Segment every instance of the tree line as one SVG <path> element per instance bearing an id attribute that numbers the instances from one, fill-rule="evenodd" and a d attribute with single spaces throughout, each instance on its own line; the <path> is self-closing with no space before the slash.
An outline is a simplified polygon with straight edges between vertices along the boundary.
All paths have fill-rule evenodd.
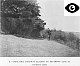
<path id="1" fill-rule="evenodd" d="M 43 22 L 45 21 L 43 20 L 38 16 L 42 16 L 40 14 L 40 8 L 42 7 L 38 6 L 38 3 L 34 2 L 36 3 L 29 3 L 28 1 L 22 0 L 1 0 L 1 28 L 4 33 L 9 34 L 15 34 L 28 36 L 35 37 L 39 37 L 40 33 L 39 32 L 44 29 L 44 25 L 45 25 L 47 24 Z"/>

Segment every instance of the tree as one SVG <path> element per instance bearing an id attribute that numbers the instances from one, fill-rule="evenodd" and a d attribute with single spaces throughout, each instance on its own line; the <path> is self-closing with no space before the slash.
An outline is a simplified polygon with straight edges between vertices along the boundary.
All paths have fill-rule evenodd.
<path id="1" fill-rule="evenodd" d="M 1 22 L 2 26 L 2 30 L 5 32 L 12 34 L 16 34 L 27 35 L 32 35 L 30 34 L 34 35 L 32 34 L 36 35 L 36 31 L 37 32 L 39 36 L 39 32 L 44 29 L 44 26 L 45 24 L 43 20 L 38 17 L 42 15 L 40 15 L 40 9 L 39 11 L 40 5 L 39 7 L 37 3 L 32 4 L 30 3 L 27 2 L 29 1 L 21 0 L 22 1 L 18 0 L 7 0 L 3 1 L 3 0 L 1 2 L 1 12 L 2 10 L 1 15 L 2 21 Z"/>

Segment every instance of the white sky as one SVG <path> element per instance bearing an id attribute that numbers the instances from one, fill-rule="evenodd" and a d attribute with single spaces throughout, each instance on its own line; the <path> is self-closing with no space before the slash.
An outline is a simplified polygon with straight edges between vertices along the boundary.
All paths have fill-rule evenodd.
<path id="1" fill-rule="evenodd" d="M 64 0 L 38 0 L 39 4 L 40 5 L 42 9 L 41 10 L 41 16 L 42 14 L 41 18 L 44 20 L 46 20 L 44 21 L 48 24 L 44 27 L 52 29 L 56 28 L 57 30 L 61 30 L 59 29 L 66 31 L 80 32 L 80 16 L 66 16 L 65 18 L 64 13 Z"/>

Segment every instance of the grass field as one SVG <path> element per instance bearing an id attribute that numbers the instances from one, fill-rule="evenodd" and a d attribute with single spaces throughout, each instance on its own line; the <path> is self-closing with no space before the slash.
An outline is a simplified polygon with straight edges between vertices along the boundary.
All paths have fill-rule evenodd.
<path id="1" fill-rule="evenodd" d="M 0 35 L 0 41 L 1 39 L 0 44 L 0 56 L 3 57 L 74 57 L 78 56 L 78 51 L 74 50 L 67 46 L 61 44 L 54 41 L 49 41 L 45 39 L 46 40 L 37 40 L 21 38 L 19 37 L 20 38 L 10 35 Z"/>

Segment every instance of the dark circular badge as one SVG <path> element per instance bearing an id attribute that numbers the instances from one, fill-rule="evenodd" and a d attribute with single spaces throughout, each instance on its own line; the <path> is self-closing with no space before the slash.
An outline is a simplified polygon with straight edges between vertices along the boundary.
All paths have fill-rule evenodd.
<path id="1" fill-rule="evenodd" d="M 64 8 L 69 12 L 72 13 L 74 13 L 79 10 L 79 6 L 78 5 L 74 3 L 71 3 L 69 4 Z"/>

